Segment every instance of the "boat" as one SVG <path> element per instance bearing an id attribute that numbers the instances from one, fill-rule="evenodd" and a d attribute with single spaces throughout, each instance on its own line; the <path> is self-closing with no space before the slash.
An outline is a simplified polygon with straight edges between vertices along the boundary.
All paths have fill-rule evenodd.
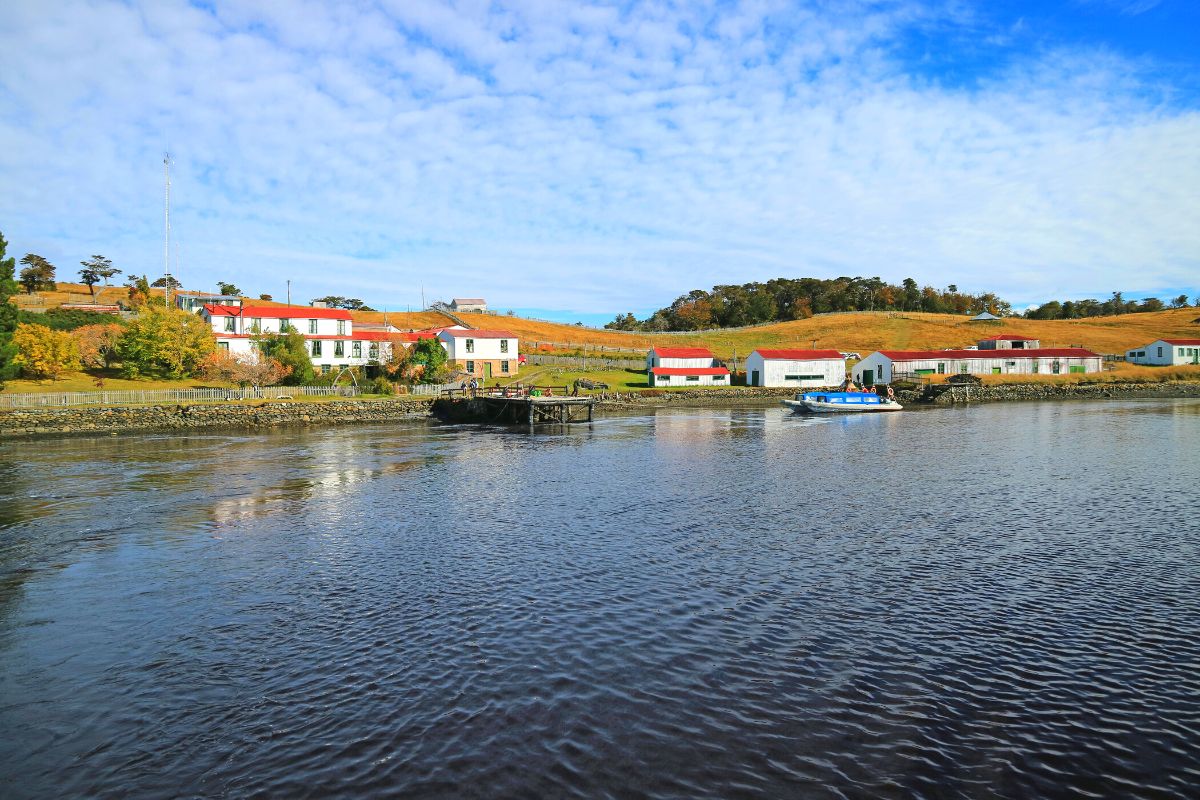
<path id="1" fill-rule="evenodd" d="M 813 391 L 796 394 L 795 400 L 781 400 L 782 405 L 790 407 L 796 411 L 818 413 L 862 413 L 885 412 L 902 410 L 903 406 L 894 400 L 889 400 L 871 392 Z"/>

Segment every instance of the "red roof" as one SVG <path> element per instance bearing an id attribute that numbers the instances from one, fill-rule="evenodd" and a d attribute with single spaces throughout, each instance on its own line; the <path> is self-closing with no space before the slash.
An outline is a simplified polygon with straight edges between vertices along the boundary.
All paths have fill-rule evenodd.
<path id="1" fill-rule="evenodd" d="M 660 358 L 679 358 L 683 359 L 692 358 L 714 358 L 713 353 L 706 348 L 696 347 L 681 347 L 679 348 L 653 348 L 653 352 Z"/>
<path id="2" fill-rule="evenodd" d="M 1013 334 L 1001 334 L 988 337 L 980 341 L 994 341 L 998 340 L 1019 341 L 1037 341 L 1036 337 L 1029 337 Z"/>
<path id="3" fill-rule="evenodd" d="M 894 361 L 953 359 L 988 359 L 1042 357 L 1101 357 L 1097 354 L 1082 348 L 1034 348 L 1028 349 L 961 350 L 905 351 L 878 351 L 883 355 Z"/>
<path id="4" fill-rule="evenodd" d="M 668 376 L 679 375 L 729 375 L 729 369 L 722 367 L 709 367 L 705 368 L 697 367 L 680 367 L 676 368 L 666 367 L 655 367 L 651 369 L 651 374 Z"/>
<path id="5" fill-rule="evenodd" d="M 241 307 L 218 305 L 205 305 L 203 309 L 213 316 L 226 316 L 256 318 L 294 319 L 292 318 L 352 320 L 351 313 L 343 309 L 280 306 L 276 307 L 262 306 L 245 306 Z"/>
<path id="6" fill-rule="evenodd" d="M 416 332 L 405 332 L 393 334 L 397 341 L 414 343 L 421 339 L 433 339 L 437 337 L 437 333 L 432 331 L 420 331 Z"/>
<path id="7" fill-rule="evenodd" d="M 517 338 L 515 335 L 507 331 L 501 330 L 464 329 L 454 329 L 448 328 L 441 331 L 448 334 L 453 337 L 484 339 L 494 339 Z"/>
<path id="8" fill-rule="evenodd" d="M 1174 345 L 1182 345 L 1186 346 L 1191 345 L 1191 346 L 1200 345 L 1200 339 L 1163 339 L 1163 342 Z"/>
<path id="9" fill-rule="evenodd" d="M 836 350 L 807 350 L 785 349 L 757 349 L 756 351 L 766 360 L 821 360 L 830 359 L 840 361 L 844 360 L 840 352 Z"/>
<path id="10" fill-rule="evenodd" d="M 349 338 L 357 340 L 372 341 L 389 341 L 402 335 L 394 332 L 382 331 L 368 330 L 366 331 L 356 331 Z"/>

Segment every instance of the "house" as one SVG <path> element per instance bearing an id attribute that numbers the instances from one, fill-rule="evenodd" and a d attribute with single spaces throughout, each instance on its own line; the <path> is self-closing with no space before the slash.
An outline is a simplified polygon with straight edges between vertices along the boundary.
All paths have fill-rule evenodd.
<path id="1" fill-rule="evenodd" d="M 730 374 L 728 369 L 719 365 L 714 355 L 707 348 L 691 347 L 655 348 L 650 350 L 647 356 L 647 366 L 648 384 L 652 387 L 677 386 L 719 385 L 726 386 L 730 385 Z"/>
<path id="2" fill-rule="evenodd" d="M 453 298 L 450 305 L 452 311 L 459 312 L 487 312 L 487 304 L 485 300 L 481 298 Z"/>
<path id="3" fill-rule="evenodd" d="M 1172 365 L 1195 364 L 1200 363 L 1200 339 L 1192 338 L 1178 338 L 1174 339 L 1159 339 L 1145 346 L 1126 352 L 1126 360 L 1132 363 L 1147 365 Z"/>
<path id="4" fill-rule="evenodd" d="M 1040 340 L 1015 334 L 1005 333 L 983 339 L 978 342 L 978 350 L 1036 349 L 1040 348 Z"/>
<path id="5" fill-rule="evenodd" d="M 298 331 L 304 338 L 313 364 L 323 374 L 346 367 L 364 367 L 388 359 L 395 334 L 385 330 L 355 331 L 350 312 L 343 309 L 295 306 L 204 305 L 199 314 L 211 325 L 219 347 L 236 355 L 250 353 L 254 345 L 253 338 L 256 334 Z"/>
<path id="6" fill-rule="evenodd" d="M 446 350 L 450 362 L 457 370 L 482 379 L 515 375 L 518 369 L 518 338 L 510 332 L 502 330 L 486 330 L 453 327 L 443 329 L 435 335 Z"/>
<path id="7" fill-rule="evenodd" d="M 747 385 L 765 387 L 797 387 L 802 388 L 839 386 L 845 379 L 845 360 L 838 350 L 756 349 L 746 358 Z"/>
<path id="8" fill-rule="evenodd" d="M 876 351 L 853 367 L 852 374 L 855 381 L 869 386 L 878 383 L 890 383 L 899 376 L 908 377 L 926 375 L 961 374 L 1060 374 L 1101 372 L 1103 357 L 1083 348 L 987 349 L 961 349 L 922 351 Z"/>
<path id="9" fill-rule="evenodd" d="M 213 293 L 185 291 L 177 291 L 172 294 L 177 307 L 190 313 L 200 313 L 205 305 L 241 306 L 243 301 L 240 297 Z"/>

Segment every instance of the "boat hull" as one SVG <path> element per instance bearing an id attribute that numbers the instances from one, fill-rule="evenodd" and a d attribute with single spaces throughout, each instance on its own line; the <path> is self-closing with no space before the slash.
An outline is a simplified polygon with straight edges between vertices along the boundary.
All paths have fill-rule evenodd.
<path id="1" fill-rule="evenodd" d="M 878 413 L 898 411 L 903 409 L 902 405 L 896 402 L 884 402 L 873 404 L 830 403 L 813 400 L 781 400 L 782 404 L 798 412 L 805 413 L 830 413 L 845 414 Z"/>

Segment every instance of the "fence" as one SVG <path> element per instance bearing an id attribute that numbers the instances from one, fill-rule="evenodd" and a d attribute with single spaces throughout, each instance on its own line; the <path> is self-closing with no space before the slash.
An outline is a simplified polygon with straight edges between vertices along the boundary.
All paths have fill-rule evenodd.
<path id="1" fill-rule="evenodd" d="M 0 394 L 0 408 L 36 408 L 99 405 L 108 406 L 195 401 L 222 401 L 252 399 L 275 399 L 299 396 L 332 396 L 351 397 L 360 394 L 358 387 L 336 386 L 273 386 L 275 387 L 221 389 L 217 388 L 195 389 L 121 390 L 85 392 Z"/>
<path id="2" fill-rule="evenodd" d="M 557 356 L 531 354 L 527 356 L 528 364 L 548 366 L 567 366 L 582 370 L 607 369 L 627 369 L 644 370 L 647 362 L 643 359 L 624 359 Z"/>

